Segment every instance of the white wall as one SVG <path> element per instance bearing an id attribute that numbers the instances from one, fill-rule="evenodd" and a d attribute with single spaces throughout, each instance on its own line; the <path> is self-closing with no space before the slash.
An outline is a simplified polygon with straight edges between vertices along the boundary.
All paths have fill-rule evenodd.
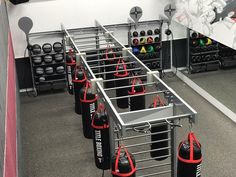
<path id="1" fill-rule="evenodd" d="M 129 16 L 130 9 L 134 6 L 140 6 L 143 10 L 143 15 L 140 21 L 150 20 L 154 20 L 159 19 L 159 15 L 163 14 L 163 10 L 166 5 L 173 0 L 82 0 L 45 0 L 41 2 L 38 0 L 30 0 L 30 2 L 22 4 L 15 6 L 8 2 L 8 11 L 11 29 L 14 43 L 15 54 L 16 58 L 23 57 L 24 50 L 26 46 L 25 42 L 25 37 L 23 33 L 18 27 L 18 20 L 23 16 L 28 16 L 33 20 L 34 24 L 33 28 L 31 32 L 51 31 L 56 30 L 60 30 L 60 23 L 64 23 L 67 28 L 72 28 L 87 27 L 94 26 L 94 20 L 96 19 L 103 24 L 109 24 L 126 23 Z M 175 35 L 176 38 L 182 38 L 186 36 L 185 28 L 180 27 L 174 28 L 178 35 Z"/>

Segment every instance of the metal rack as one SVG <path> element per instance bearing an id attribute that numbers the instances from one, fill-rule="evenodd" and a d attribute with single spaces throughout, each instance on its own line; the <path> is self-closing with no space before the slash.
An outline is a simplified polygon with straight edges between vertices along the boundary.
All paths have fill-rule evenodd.
<path id="1" fill-rule="evenodd" d="M 111 157 L 114 155 L 119 144 L 124 144 L 135 157 L 137 170 L 136 177 L 163 176 L 167 175 L 173 177 L 177 176 L 176 167 L 177 163 L 176 154 L 177 150 L 176 141 L 176 127 L 180 126 L 179 121 L 181 119 L 189 119 L 190 123 L 195 123 L 196 111 L 192 108 L 158 77 L 158 71 L 152 71 L 135 56 L 129 48 L 127 48 L 116 39 L 113 34 L 109 31 L 96 20 L 96 27 L 82 31 L 79 29 L 67 30 L 63 24 L 62 29 L 67 46 L 73 48 L 76 53 L 76 60 L 78 65 L 83 65 L 87 75 L 91 82 L 93 92 L 97 94 L 100 99 L 105 105 L 109 116 L 110 134 L 110 141 Z M 114 96 L 114 91 L 120 87 L 104 88 L 104 83 L 110 81 L 121 80 L 124 78 L 114 79 L 106 79 L 102 78 L 107 72 L 101 69 L 105 64 L 101 65 L 102 58 L 101 51 L 107 48 L 107 44 L 116 49 L 116 54 L 122 55 L 127 65 L 131 65 L 128 71 L 135 73 L 133 76 L 127 77 L 124 79 L 141 78 L 143 77 L 147 79 L 143 84 L 146 88 L 146 92 L 142 94 L 146 97 L 146 101 L 156 95 L 161 95 L 169 103 L 165 106 L 150 109 L 147 102 L 146 109 L 134 111 L 130 111 L 129 109 L 118 109 L 115 101 L 121 98 L 132 97 L 136 95 L 119 97 Z M 152 126 L 162 125 L 164 124 L 168 125 L 168 129 L 164 132 L 158 132 L 159 134 L 164 133 L 169 133 L 169 138 L 160 141 L 167 141 L 169 145 L 165 148 L 170 152 L 164 157 L 153 158 L 148 154 L 154 150 L 150 150 L 150 144 L 155 143 L 150 137 L 154 134 L 149 131 Z M 168 158 L 163 161 L 155 161 L 159 158 Z M 155 149 L 155 151 L 162 150 L 164 149 Z M 134 70 L 138 70 L 140 72 L 134 72 Z"/>

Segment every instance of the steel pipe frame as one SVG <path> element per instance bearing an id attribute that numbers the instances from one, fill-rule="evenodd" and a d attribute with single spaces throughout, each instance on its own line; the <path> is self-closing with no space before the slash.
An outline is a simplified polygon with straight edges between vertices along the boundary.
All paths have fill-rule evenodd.
<path id="1" fill-rule="evenodd" d="M 122 57 L 110 58 L 102 59 L 94 60 L 90 60 L 86 62 L 88 63 L 97 62 L 109 60 L 118 60 L 122 58 L 122 59 L 129 58 L 131 57 L 127 56 L 120 56 Z M 105 54 L 101 54 L 99 55 L 103 55 Z M 88 57 L 87 56 L 87 58 L 88 58 Z M 134 60 L 134 62 L 135 62 L 135 61 Z"/>
<path id="2" fill-rule="evenodd" d="M 121 131 L 122 135 L 123 136 L 126 132 L 126 128 L 131 127 L 137 126 L 144 125 L 148 122 L 146 121 L 142 121 L 130 124 L 128 123 L 124 123 L 122 119 L 116 110 L 111 102 L 109 97 L 107 96 L 100 83 L 102 82 L 96 82 L 98 95 L 101 95 L 106 107 L 107 107 L 108 114 L 112 116 L 112 119 L 110 119 L 111 126 L 110 131 L 112 135 L 110 136 L 113 136 L 109 139 L 113 142 L 114 138 L 113 131 L 113 120 L 115 124 L 116 123 L 117 128 Z M 173 111 L 173 115 L 168 117 L 164 117 L 157 120 L 153 119 L 155 120 L 148 121 L 149 123 L 153 123 L 165 121 L 165 120 L 174 121 L 177 119 L 185 118 L 194 119 L 197 112 L 193 109 L 185 102 L 171 89 L 155 74 L 152 74 L 153 79 L 157 81 L 158 83 L 162 85 L 163 89 L 163 90 L 167 90 L 173 95 L 171 96 L 177 100 L 178 104 L 179 103 L 183 104 L 188 111 L 189 113 L 178 115 L 174 115 L 174 109 Z M 117 44 L 124 49 L 126 50 L 122 52 L 123 56 L 124 54 L 129 55 L 135 59 L 139 65 L 139 66 L 143 67 L 146 71 L 147 72 L 151 72 L 142 62 L 133 55 L 131 51 L 130 51 L 115 38 L 106 28 L 101 25 L 100 25 L 98 21 L 96 21 L 96 26 L 101 29 L 104 33 L 108 34 L 109 37 L 113 38 L 113 42 Z M 143 177 L 148 176 L 152 176 L 165 173 L 170 172 L 172 173 L 172 177 L 175 177 L 176 160 L 175 156 L 171 155 L 163 156 L 164 157 L 171 157 L 171 170 L 153 174 L 145 175 L 141 176 Z M 97 79 L 95 75 L 94 75 L 86 62 L 86 60 L 84 56 L 80 56 L 80 59 L 83 63 L 91 75 L 92 78 Z M 172 147 L 172 153 L 170 154 L 173 154 L 173 150 L 175 150 L 176 144 L 175 140 L 176 136 L 175 137 L 175 132 L 171 131 L 171 138 L 173 138 L 171 145 Z M 69 38 L 73 46 L 76 50 L 79 54 L 80 52 L 71 38 L 68 32 L 65 28 L 62 28 L 65 33 Z M 136 163 L 162 158 L 163 157 L 159 157 L 157 158 L 153 158 L 137 160 Z M 111 143 L 111 157 L 114 153 L 115 147 L 114 148 L 115 144 L 116 143 Z M 136 111 L 137 115 L 140 111 Z"/>
<path id="3" fill-rule="evenodd" d="M 107 72 L 103 72 L 97 73 L 94 75 L 98 75 L 109 74 L 117 73 L 117 71 L 109 71 Z M 129 71 L 127 72 L 132 71 L 142 70 L 142 68 L 133 68 L 133 69 L 119 70 L 119 72 L 122 72 Z"/>

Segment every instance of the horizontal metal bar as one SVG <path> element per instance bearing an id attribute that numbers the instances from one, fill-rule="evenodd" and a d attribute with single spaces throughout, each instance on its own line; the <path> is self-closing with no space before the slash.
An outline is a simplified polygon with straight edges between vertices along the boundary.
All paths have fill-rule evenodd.
<path id="1" fill-rule="evenodd" d="M 95 60 L 91 60 L 87 61 L 87 63 L 96 62 L 110 60 L 119 60 L 121 58 L 125 59 L 126 58 L 130 58 L 130 56 L 119 56 L 121 57 L 112 58 L 108 58 Z M 105 54 L 101 54 L 99 55 L 103 55 Z"/>
<path id="2" fill-rule="evenodd" d="M 168 141 L 170 141 L 172 139 L 170 138 L 166 139 L 154 141 L 151 141 L 143 143 L 134 144 L 130 145 L 129 145 L 124 146 L 127 148 L 137 147 L 138 146 L 142 146 L 150 144 L 163 142 Z"/>
<path id="3" fill-rule="evenodd" d="M 148 158 L 144 159 L 136 160 L 136 163 L 139 163 L 152 160 L 165 158 L 170 157 L 171 157 L 171 154 L 168 155 L 162 156 L 161 156 L 153 158 Z"/>
<path id="4" fill-rule="evenodd" d="M 160 134 L 167 133 L 171 132 L 171 130 L 167 130 L 165 131 L 158 132 L 152 133 L 144 134 L 132 136 L 126 137 L 115 139 L 115 141 L 122 141 L 138 138 L 152 135 L 156 135 Z"/>
<path id="5" fill-rule="evenodd" d="M 140 167 L 136 169 L 137 171 L 144 170 L 152 168 L 161 167 L 171 165 L 171 163 L 162 163 L 164 164 L 153 165 L 145 167 Z"/>
<path id="6" fill-rule="evenodd" d="M 94 57 L 99 56 L 103 54 L 106 54 L 104 53 L 100 53 L 98 54 L 90 54 L 86 55 L 86 58 Z M 92 49 L 92 51 L 98 51 L 108 49 L 106 48 L 101 48 L 97 49 Z M 119 52 L 111 52 L 112 55 L 113 53 L 116 54 L 122 54 L 122 51 L 117 51 Z M 109 48 L 116 49 L 122 49 L 119 47 L 111 47 Z"/>
<path id="7" fill-rule="evenodd" d="M 160 172 L 148 174 L 140 176 L 136 176 L 139 177 L 148 177 L 152 176 L 161 175 L 168 173 L 171 173 L 171 170 L 167 170 L 167 171 Z"/>
<path id="8" fill-rule="evenodd" d="M 133 69 L 119 70 L 119 72 L 132 71 L 142 70 L 142 68 L 133 68 Z M 116 71 L 109 71 L 107 72 L 103 72 L 97 73 L 94 75 L 106 74 L 110 74 L 118 72 Z"/>
<path id="9" fill-rule="evenodd" d="M 119 66 L 124 64 L 122 63 L 118 63 L 114 64 L 110 64 L 106 65 L 102 64 L 103 65 L 98 65 L 90 67 L 91 69 L 96 68 L 108 67 L 113 66 Z M 128 64 L 133 64 L 136 62 L 125 62 L 126 66 Z"/>
<path id="10" fill-rule="evenodd" d="M 171 146 L 167 146 L 169 147 L 160 148 L 149 150 L 136 152 L 132 152 L 133 155 L 137 155 L 142 154 L 153 152 L 164 150 L 171 149 Z"/>
<path id="11" fill-rule="evenodd" d="M 84 49 L 91 47 L 96 47 L 102 45 L 113 44 L 113 42 L 106 42 L 108 43 L 96 44 L 97 43 L 85 45 L 81 45 L 77 43 L 76 44 L 79 49 L 83 49 L 86 48 Z"/>
<path id="12" fill-rule="evenodd" d="M 157 126 L 169 124 L 165 121 L 164 121 L 160 123 L 155 123 L 151 124 L 151 126 Z M 143 125 L 135 127 L 137 129 L 144 128 L 148 128 L 150 125 L 148 124 L 144 124 L 146 125 Z M 131 128 L 126 128 L 126 131 L 134 130 L 134 128 L 133 128 L 129 127 Z M 122 114 L 124 113 L 119 113 Z M 127 111 L 126 113 L 128 113 Z"/>
<path id="13" fill-rule="evenodd" d="M 82 39 L 95 38 L 104 36 L 104 34 L 99 34 L 97 35 L 91 36 L 87 36 L 79 37 L 73 36 L 73 39 L 76 40 Z M 80 34 L 82 35 L 83 35 L 85 34 Z M 75 34 L 78 35 L 79 35 L 79 34 Z"/>
<path id="14" fill-rule="evenodd" d="M 108 82 L 112 81 L 123 80 L 135 78 L 140 78 L 147 77 L 147 75 L 136 75 L 134 76 L 133 76 L 122 78 L 111 79 L 103 80 L 103 82 Z"/>
<path id="15" fill-rule="evenodd" d="M 164 90 L 162 91 L 156 91 L 152 92 L 142 93 L 134 95 L 130 95 L 118 97 L 113 97 L 109 99 L 111 100 L 115 100 L 125 98 L 129 98 L 133 97 L 144 96 L 158 94 L 163 93 L 168 91 L 169 90 Z M 126 113 L 120 113 L 120 115 L 124 114 Z"/>
<path id="16" fill-rule="evenodd" d="M 132 87 L 132 85 L 130 85 L 126 86 L 116 87 L 104 89 L 104 91 L 112 91 L 117 89 L 128 88 Z M 152 83 L 147 83 L 139 84 L 139 86 L 147 86 L 157 84 L 154 82 L 150 82 Z"/>
<path id="17" fill-rule="evenodd" d="M 95 43 L 101 41 L 105 41 L 113 39 L 111 38 L 104 38 L 102 39 L 98 38 L 100 39 L 90 40 L 83 40 L 78 43 L 83 44 Z M 75 40 L 74 41 L 80 41 L 77 39 Z M 76 43 L 78 42 L 74 42 Z"/>

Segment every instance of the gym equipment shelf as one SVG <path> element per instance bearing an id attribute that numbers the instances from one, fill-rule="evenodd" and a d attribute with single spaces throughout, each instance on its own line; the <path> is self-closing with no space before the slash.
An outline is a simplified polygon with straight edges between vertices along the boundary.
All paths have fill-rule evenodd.
<path id="1" fill-rule="evenodd" d="M 62 30 L 64 34 L 65 44 L 68 48 L 72 48 L 76 53 L 76 62 L 78 66 L 83 66 L 88 79 L 91 83 L 93 93 L 98 95 L 99 102 L 103 102 L 106 108 L 109 118 L 110 144 L 111 158 L 115 154 L 119 144 L 123 144 L 128 148 L 129 152 L 133 154 L 136 160 L 136 165 L 137 169 L 136 173 L 136 177 L 153 176 L 168 174 L 172 177 L 177 177 L 177 156 L 176 131 L 176 127 L 179 127 L 181 119 L 188 119 L 191 124 L 195 122 L 197 112 L 192 108 L 158 77 L 159 71 L 152 71 L 135 56 L 131 51 L 131 49 L 126 47 L 118 41 L 112 33 L 106 29 L 110 26 L 104 27 L 96 20 L 96 27 L 90 30 L 84 29 L 77 29 L 67 30 L 63 24 L 62 26 Z M 99 60 L 103 60 L 99 52 L 101 50 L 99 45 L 93 47 L 97 50 L 97 54 L 90 54 L 93 49 L 87 49 L 86 52 L 81 52 L 78 46 L 79 40 L 75 43 L 74 38 L 78 39 L 82 38 L 89 41 L 89 39 L 96 39 L 98 43 L 100 39 L 111 39 L 112 45 L 119 49 L 121 56 L 124 56 L 126 62 L 135 62 L 133 69 L 137 68 L 141 70 L 141 73 L 135 73 L 131 71 L 128 77 L 122 78 L 106 79 L 104 70 L 100 70 L 101 66 L 107 67 L 107 65 L 104 61 L 103 65 Z M 146 88 L 145 93 L 140 94 L 146 98 L 150 98 L 159 95 L 166 99 L 166 105 L 161 107 L 151 108 L 148 107 L 144 109 L 133 111 L 129 111 L 126 109 L 117 109 L 116 100 L 122 98 L 126 98 L 130 99 L 138 95 L 130 95 L 119 97 L 114 97 L 114 90 L 121 88 L 116 86 L 104 89 L 104 84 L 108 82 L 135 78 L 146 78 L 146 81 L 142 83 Z M 156 133 L 149 132 L 152 127 L 158 125 L 168 125 L 168 130 L 167 131 L 169 138 L 161 140 L 168 142 L 168 154 L 162 157 L 168 158 L 164 161 L 156 161 L 159 157 L 150 157 L 150 153 L 154 150 L 150 150 L 150 145 L 155 142 L 150 137 Z M 91 67 L 91 62 L 86 60 L 92 56 L 95 62 L 97 62 L 98 70 L 95 73 Z M 161 150 L 161 148 L 157 148 L 156 151 Z"/>
<path id="2" fill-rule="evenodd" d="M 220 66 L 219 48 L 219 44 L 213 40 L 194 31 L 190 29 L 187 29 L 188 38 L 187 43 L 187 48 L 188 46 L 187 53 L 187 57 L 188 57 L 187 61 L 187 65 L 189 73 L 194 73 L 218 70 Z"/>
<path id="3" fill-rule="evenodd" d="M 56 67 L 61 66 L 63 66 L 65 70 L 66 69 L 65 67 L 64 50 L 57 52 L 53 51 L 48 53 L 44 53 L 42 52 L 38 54 L 33 54 L 32 51 L 28 51 L 29 55 L 31 67 L 33 84 L 33 89 L 35 93 L 36 96 L 41 90 L 49 90 L 56 89 L 60 88 L 61 89 L 66 87 L 66 75 L 65 71 L 62 73 L 57 73 L 56 71 Z M 52 67 L 53 71 L 53 73 L 51 74 L 46 74 L 45 72 L 45 68 L 47 67 Z M 52 57 L 52 62 L 45 62 L 43 58 L 43 56 L 47 56 L 48 55 Z M 63 58 L 61 61 L 56 61 L 54 57 L 57 54 L 62 54 Z M 41 57 L 41 60 L 43 60 L 39 63 L 35 63 L 33 60 L 34 57 Z M 43 69 L 43 73 L 41 74 L 37 74 L 36 71 L 37 68 L 41 68 Z M 41 80 L 39 80 L 40 77 L 44 78 Z M 60 85 L 60 87 L 56 87 L 59 85 Z M 30 34 L 29 37 L 31 36 Z M 41 88 L 44 87 L 43 89 Z"/>

